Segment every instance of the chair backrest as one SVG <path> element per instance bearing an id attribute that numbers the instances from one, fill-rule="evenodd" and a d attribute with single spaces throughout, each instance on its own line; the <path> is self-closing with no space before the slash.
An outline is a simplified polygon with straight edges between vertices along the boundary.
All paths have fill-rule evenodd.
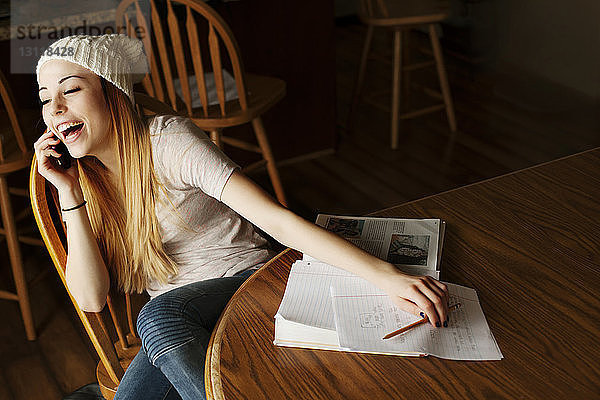
<path id="1" fill-rule="evenodd" d="M 142 118 L 151 115 L 177 115 L 178 113 L 168 105 L 154 98 L 142 93 L 136 92 L 135 91 L 134 96 L 136 105 L 138 113 Z"/>
<path id="2" fill-rule="evenodd" d="M 389 17 L 389 13 L 388 8 L 384 0 L 360 0 L 360 11 L 363 16 L 369 18 L 385 18 Z"/>
<path id="3" fill-rule="evenodd" d="M 144 87 L 150 96 L 165 102 L 165 86 L 169 104 L 179 112 L 186 110 L 187 115 L 192 115 L 192 101 L 194 97 L 200 99 L 204 115 L 208 116 L 209 100 L 208 73 L 212 72 L 221 115 L 226 116 L 226 87 L 223 68 L 230 67 L 234 78 L 240 108 L 244 110 L 248 109 L 244 72 L 238 45 L 231 30 L 222 18 L 209 6 L 201 0 L 169 0 L 157 2 L 153 0 L 123 0 L 118 7 L 116 13 L 116 25 L 118 29 L 142 40 L 149 63 L 150 73 L 143 80 Z M 178 100 L 175 89 L 173 69 L 176 69 L 181 89 L 183 104 Z M 190 69 L 196 77 L 197 92 L 193 94 L 189 83 Z M 145 16 L 140 5 L 149 2 L 149 9 Z M 186 21 L 181 27 L 179 20 Z M 164 34 L 168 30 L 169 35 Z"/>
<path id="4" fill-rule="evenodd" d="M 99 356 L 103 371 L 99 367 L 99 372 L 107 374 L 116 387 L 123 375 L 124 371 L 121 360 L 133 358 L 140 344 L 140 340 L 137 336 L 135 328 L 135 319 L 141 308 L 147 300 L 147 295 L 134 295 L 119 293 L 112 289 L 107 298 L 107 307 L 100 313 L 82 311 L 68 290 L 65 278 L 65 271 L 67 256 L 67 243 L 65 229 L 62 219 L 56 188 L 45 180 L 37 171 L 37 160 L 34 155 L 31 165 L 29 186 L 33 212 L 44 242 L 56 269 L 72 301 L 77 313 Z M 135 98 L 141 115 L 156 114 L 174 114 L 173 110 L 167 105 L 142 94 L 136 93 Z"/>
<path id="5" fill-rule="evenodd" d="M 3 73 L 0 70 L 0 98 L 8 117 L 14 138 L 23 158 L 29 153 L 33 150 L 26 144 L 22 129 L 18 119 L 13 95 L 7 80 Z M 3 137 L 0 141 L 0 163 L 5 162 L 6 153 L 6 149 L 4 148 L 4 144 L 10 142 L 13 138 Z"/>

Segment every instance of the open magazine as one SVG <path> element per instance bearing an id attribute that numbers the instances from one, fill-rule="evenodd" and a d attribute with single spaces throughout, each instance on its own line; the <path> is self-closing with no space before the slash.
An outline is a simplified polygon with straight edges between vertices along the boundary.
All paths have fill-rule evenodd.
<path id="1" fill-rule="evenodd" d="M 430 275 L 438 280 L 440 276 L 440 261 L 445 229 L 445 222 L 439 219 L 411 219 L 376 217 L 359 217 L 318 214 L 316 224 L 343 237 L 362 249 L 379 258 L 387 261 L 395 265 L 405 272 L 416 275 Z M 304 261 L 317 261 L 308 255 L 304 255 Z"/>

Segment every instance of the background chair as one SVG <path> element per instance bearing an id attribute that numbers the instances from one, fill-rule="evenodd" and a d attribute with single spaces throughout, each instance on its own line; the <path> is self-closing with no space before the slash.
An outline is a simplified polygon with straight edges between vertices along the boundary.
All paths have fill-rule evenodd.
<path id="1" fill-rule="evenodd" d="M 394 34 L 393 45 L 393 83 L 391 107 L 391 146 L 393 150 L 398 147 L 399 127 L 399 120 L 412 118 L 445 109 L 451 131 L 456 132 L 456 120 L 441 49 L 435 26 L 449 16 L 449 3 L 445 0 L 361 0 L 359 17 L 367 26 L 367 33 L 363 49 L 348 120 L 350 127 L 354 113 L 357 109 L 364 80 L 374 29 L 378 27 L 392 30 Z M 404 71 L 407 78 L 409 72 L 422 68 L 428 67 L 436 65 L 441 91 L 441 93 L 429 88 L 424 88 L 425 93 L 435 98 L 443 100 L 443 103 L 403 113 L 400 110 L 401 72 Z M 402 65 L 402 36 L 407 34 L 411 28 L 425 27 L 428 33 L 433 52 L 434 62 L 422 62 L 409 65 Z M 408 90 L 408 81 L 405 85 Z"/>
<path id="2" fill-rule="evenodd" d="M 135 321 L 139 311 L 148 299 L 148 295 L 124 294 L 111 289 L 104 310 L 98 313 L 82 311 L 69 293 L 71 299 L 78 315 L 100 359 L 96 371 L 97 380 L 104 397 L 109 400 L 113 398 L 124 372 L 139 350 L 141 343 L 135 329 Z M 31 164 L 29 185 L 33 212 L 44 242 L 62 282 L 68 292 L 65 277 L 65 271 L 67 256 L 67 242 L 58 199 L 58 194 L 54 186 L 46 181 L 37 171 L 37 161 L 34 155 Z M 141 115 L 160 114 L 172 115 L 177 113 L 167 105 L 145 95 L 136 93 L 135 98 Z"/>
<path id="3" fill-rule="evenodd" d="M 212 140 L 221 148 L 224 144 L 260 154 L 263 159 L 246 167 L 243 171 L 248 172 L 265 164 L 277 198 L 283 205 L 287 204 L 283 189 L 262 120 L 260 116 L 285 96 L 285 82 L 275 78 L 246 74 L 243 67 L 237 43 L 229 27 L 213 9 L 200 0 L 156 1 L 150 0 L 149 18 L 144 15 L 137 0 L 123 0 L 116 11 L 116 27 L 126 27 L 130 36 L 135 36 L 135 31 L 142 32 L 141 36 L 150 66 L 150 73 L 142 82 L 148 94 L 162 101 L 167 101 L 175 110 L 188 116 L 201 128 L 209 132 Z M 252 124 L 258 145 L 222 135 L 222 129 L 248 123 Z M 173 73 L 176 69 L 177 77 Z"/>
<path id="4" fill-rule="evenodd" d="M 25 197 L 29 196 L 26 188 L 9 187 L 6 177 L 29 167 L 33 153 L 33 147 L 26 142 L 17 114 L 14 98 L 4 75 L 0 71 L 0 97 L 10 124 L 3 125 L 0 143 L 0 206 L 2 213 L 2 228 L 0 228 L 0 235 L 6 238 L 11 266 L 16 289 L 16 293 L 0 289 L 0 298 L 18 301 L 28 340 L 36 340 L 36 334 L 30 304 L 27 284 L 23 268 L 23 261 L 19 242 L 43 246 L 43 242 L 38 238 L 18 234 L 17 223 L 30 213 L 31 209 L 25 209 L 18 215 L 14 215 L 10 195 Z"/>

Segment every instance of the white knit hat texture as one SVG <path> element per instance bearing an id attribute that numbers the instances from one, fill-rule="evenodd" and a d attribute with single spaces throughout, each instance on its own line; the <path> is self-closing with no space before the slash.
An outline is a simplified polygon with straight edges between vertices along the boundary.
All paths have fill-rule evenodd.
<path id="1" fill-rule="evenodd" d="M 37 78 L 39 85 L 39 73 L 42 65 L 48 61 L 57 59 L 64 60 L 77 64 L 91 71 L 112 83 L 126 94 L 135 103 L 133 95 L 133 83 L 139 82 L 144 77 L 148 70 L 148 65 L 141 41 L 121 34 L 108 34 L 98 36 L 78 35 L 61 38 L 50 45 L 39 59 L 36 70 Z"/>

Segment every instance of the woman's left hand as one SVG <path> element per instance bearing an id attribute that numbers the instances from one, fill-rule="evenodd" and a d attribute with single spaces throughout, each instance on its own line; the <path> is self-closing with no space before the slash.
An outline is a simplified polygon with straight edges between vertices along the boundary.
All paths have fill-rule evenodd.
<path id="1" fill-rule="evenodd" d="M 431 324 L 436 327 L 443 326 L 448 320 L 448 304 L 449 298 L 447 286 L 441 282 L 429 276 L 413 276 L 405 274 L 399 271 L 394 267 L 393 271 L 388 273 L 375 284 L 381 288 L 389 295 L 394 303 L 401 309 L 412 314 L 419 315 L 423 313 L 427 316 Z"/>

